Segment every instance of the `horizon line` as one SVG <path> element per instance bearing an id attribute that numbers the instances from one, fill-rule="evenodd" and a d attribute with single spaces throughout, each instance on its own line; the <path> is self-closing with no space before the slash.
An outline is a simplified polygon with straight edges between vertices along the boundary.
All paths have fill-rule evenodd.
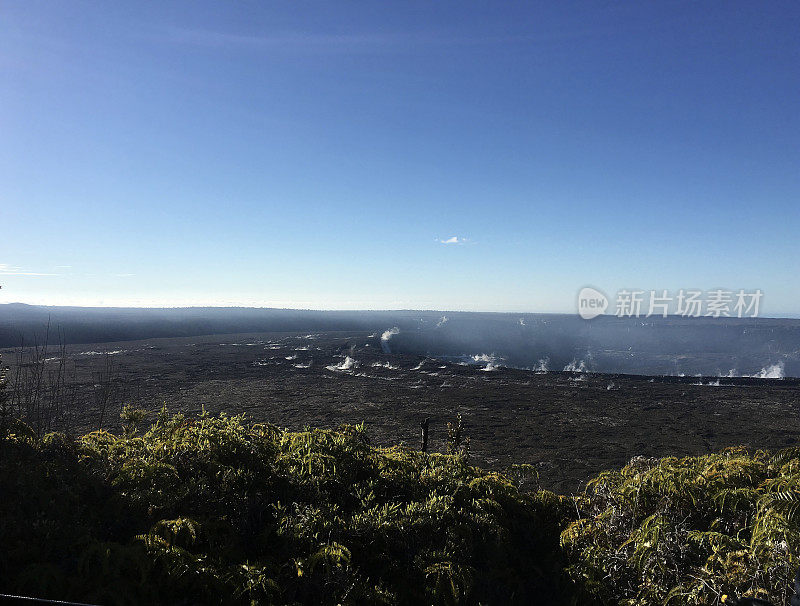
<path id="1" fill-rule="evenodd" d="M 0 303 L 0 307 L 12 305 L 40 308 L 69 308 L 89 310 L 176 310 L 209 309 L 223 310 L 228 309 L 316 312 L 326 313 L 337 312 L 417 312 L 456 313 L 523 315 L 579 316 L 578 312 L 530 311 L 520 311 L 516 310 L 504 311 L 421 308 L 316 308 L 239 305 L 195 305 L 153 306 L 51 305 L 16 302 Z M 724 316 L 715 317 L 706 315 L 700 316 L 687 316 L 674 314 L 647 316 L 619 316 L 615 314 L 602 313 L 598 317 L 636 320 L 663 319 L 700 319 L 704 318 L 724 320 L 758 320 L 781 319 L 800 320 L 800 314 L 748 317 Z M 589 323 L 593 320 L 583 320 Z"/>

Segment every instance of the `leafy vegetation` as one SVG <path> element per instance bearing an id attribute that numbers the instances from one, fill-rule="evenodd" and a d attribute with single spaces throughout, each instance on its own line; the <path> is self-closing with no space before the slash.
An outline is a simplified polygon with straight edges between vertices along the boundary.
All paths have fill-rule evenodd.
<path id="1" fill-rule="evenodd" d="M 5 582 L 3 591 L 104 604 L 276 603 L 287 604 L 531 603 L 531 596 L 541 596 L 545 603 L 559 601 L 559 534 L 572 502 L 548 492 L 523 493 L 509 477 L 471 467 L 464 455 L 423 454 L 407 448 L 372 448 L 362 426 L 344 426 L 337 431 L 311 430 L 291 433 L 270 425 L 246 425 L 241 417 L 169 416 L 164 410 L 146 433 L 140 435 L 141 412 L 126 408 L 122 436 L 98 430 L 75 441 L 57 433 L 39 439 L 23 424 L 16 424 L 3 442 L 0 482 L 4 495 L 0 502 L 0 564 Z"/>
<path id="2" fill-rule="evenodd" d="M 608 604 L 636 605 L 667 604 L 720 604 L 724 595 L 738 594 L 766 599 L 777 605 L 788 603 L 800 551 L 800 448 L 792 448 L 773 454 L 761 451 L 751 454 L 743 448 L 731 448 L 720 453 L 693 458 L 635 459 L 620 471 L 604 473 L 590 482 L 585 497 L 579 499 L 580 516 L 564 532 L 561 540 L 573 563 L 569 572 L 584 584 L 584 595 Z"/>
<path id="3" fill-rule="evenodd" d="M 530 466 L 516 466 L 503 475 L 470 466 L 458 424 L 451 426 L 452 454 L 428 454 L 401 447 L 372 447 L 363 425 L 289 432 L 267 424 L 248 425 L 241 417 L 168 415 L 165 409 L 144 433 L 145 411 L 125 407 L 121 436 L 98 430 L 76 440 L 55 432 L 40 438 L 25 424 L 11 421 L 0 444 L 0 591 L 103 604 L 610 604 L 719 604 L 724 594 L 744 594 L 786 603 L 800 548 L 800 449 L 750 453 L 741 448 L 701 457 L 634 460 L 620 471 L 603 473 L 578 497 L 562 497 L 546 491 L 526 489 L 535 473 Z"/>

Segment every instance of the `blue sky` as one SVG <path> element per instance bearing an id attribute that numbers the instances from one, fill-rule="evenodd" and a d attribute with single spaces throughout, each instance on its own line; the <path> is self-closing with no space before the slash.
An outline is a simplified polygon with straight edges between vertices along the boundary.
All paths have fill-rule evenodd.
<path id="1" fill-rule="evenodd" d="M 765 314 L 800 316 L 800 69 L 800 8 L 796 2 L 566 2 L 560 3 L 351 2 L 40 2 L 5 0 L 0 9 L 0 302 L 94 305 L 244 305 L 325 308 L 405 308 L 573 312 L 577 290 L 589 284 L 602 289 L 761 288 Z"/>

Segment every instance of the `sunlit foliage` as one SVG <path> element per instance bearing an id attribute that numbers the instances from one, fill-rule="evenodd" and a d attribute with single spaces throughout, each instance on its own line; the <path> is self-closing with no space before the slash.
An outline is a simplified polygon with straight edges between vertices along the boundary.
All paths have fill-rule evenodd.
<path id="1" fill-rule="evenodd" d="M 587 588 L 583 600 L 590 604 L 593 597 L 603 603 L 641 606 L 664 603 L 679 605 L 717 605 L 725 595 L 738 594 L 766 599 L 779 606 L 788 602 L 800 552 L 800 449 L 794 448 L 775 453 L 757 452 L 752 454 L 742 448 L 730 448 L 719 454 L 697 457 L 634 460 L 620 471 L 604 473 L 590 482 L 585 497 L 578 500 L 581 514 L 562 534 L 562 543 L 573 561 L 570 573 Z"/>
<path id="2" fill-rule="evenodd" d="M 343 426 L 338 431 L 312 430 L 289 432 L 267 424 L 248 425 L 241 417 L 168 415 L 164 410 L 147 430 L 141 430 L 142 412 L 126 408 L 122 436 L 99 430 L 76 440 L 54 433 L 40 439 L 18 423 L 2 443 L 5 456 L 0 459 L 0 545 L 0 563 L 6 592 L 103 604 L 188 604 L 192 603 L 293 604 L 501 604 L 560 603 L 559 534 L 572 508 L 572 501 L 547 492 L 524 493 L 510 477 L 472 467 L 464 455 L 425 454 L 406 448 L 373 448 L 363 426 Z"/>
<path id="3" fill-rule="evenodd" d="M 590 482 L 584 495 L 566 498 L 538 489 L 534 467 L 516 465 L 503 474 L 473 467 L 464 448 L 454 448 L 455 454 L 427 454 L 403 447 L 373 447 L 363 425 L 290 432 L 268 424 L 247 424 L 242 417 L 169 415 L 164 409 L 147 429 L 143 410 L 125 408 L 121 436 L 100 430 L 74 440 L 56 432 L 40 438 L 26 425 L 12 420 L 0 445 L 0 589 L 7 592 L 101 604 L 426 604 L 719 605 L 723 595 L 748 595 L 786 604 L 800 551 L 800 448 L 771 453 L 737 448 L 702 457 L 633 460 L 620 471 L 605 472 Z"/>

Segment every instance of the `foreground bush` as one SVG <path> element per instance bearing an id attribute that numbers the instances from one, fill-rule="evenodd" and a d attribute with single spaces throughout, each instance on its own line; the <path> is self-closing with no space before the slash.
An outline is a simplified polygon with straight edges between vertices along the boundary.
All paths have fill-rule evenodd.
<path id="1" fill-rule="evenodd" d="M 471 467 L 463 455 L 426 455 L 406 448 L 372 448 L 361 426 L 346 426 L 337 431 L 288 432 L 269 425 L 245 425 L 241 417 L 208 416 L 192 419 L 163 413 L 144 435 L 136 435 L 136 411 L 127 411 L 128 424 L 122 437 L 96 431 L 76 441 L 55 433 L 38 440 L 18 424 L 0 444 L 0 592 L 110 604 L 212 604 L 216 603 L 303 604 L 456 604 L 560 604 L 558 537 L 573 502 L 547 492 L 524 493 L 506 476 Z"/>
<path id="2" fill-rule="evenodd" d="M 405 448 L 372 448 L 362 426 L 290 432 L 268 425 L 246 425 L 241 417 L 162 415 L 142 436 L 135 431 L 142 414 L 127 408 L 123 435 L 95 432 L 76 440 L 55 433 L 38 440 L 23 424 L 11 425 L 0 443 L 0 591 L 102 604 L 430 604 L 717 605 L 724 594 L 760 596 L 780 606 L 787 602 L 800 551 L 800 448 L 774 454 L 733 449 L 699 458 L 636 459 L 620 471 L 602 473 L 579 497 L 559 497 L 546 491 L 524 492 L 518 485 L 527 478 L 489 472 L 470 466 L 464 455 L 425 454 Z"/>
<path id="3" fill-rule="evenodd" d="M 750 455 L 745 449 L 737 448 L 712 455 L 679 459 L 635 459 L 619 472 L 606 472 L 590 482 L 579 516 L 562 535 L 562 542 L 573 563 L 570 572 L 586 586 L 582 601 L 641 606 L 666 603 L 680 605 L 720 604 L 721 596 L 733 593 L 768 599 L 777 606 L 787 605 L 800 551 L 800 449 L 794 448 L 775 454 L 760 452 Z"/>

